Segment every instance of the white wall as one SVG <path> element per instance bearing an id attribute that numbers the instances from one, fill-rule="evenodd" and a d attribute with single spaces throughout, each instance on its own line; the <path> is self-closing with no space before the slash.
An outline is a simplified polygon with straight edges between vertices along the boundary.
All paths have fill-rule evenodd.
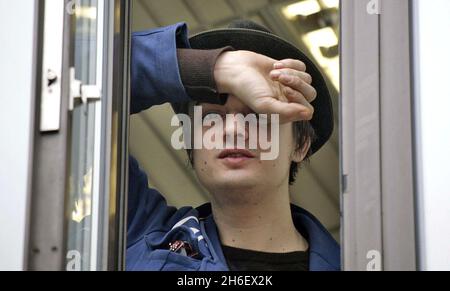
<path id="1" fill-rule="evenodd" d="M 450 0 L 414 0 L 414 17 L 415 56 L 416 124 L 418 202 L 419 252 L 421 270 L 450 270 L 450 86 Z"/>
<path id="2" fill-rule="evenodd" d="M 31 148 L 32 112 L 34 91 L 33 84 L 34 50 L 35 0 L 22 0 L 18 1 L 0 0 L 0 86 L 1 90 L 0 97 L 0 244 L 0 270 L 20 270 L 24 269 L 26 242 L 27 206 L 29 195 Z"/>

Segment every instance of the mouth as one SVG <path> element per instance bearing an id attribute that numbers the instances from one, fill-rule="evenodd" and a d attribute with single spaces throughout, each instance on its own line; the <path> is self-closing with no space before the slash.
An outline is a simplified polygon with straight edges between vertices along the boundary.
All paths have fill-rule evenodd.
<path id="1" fill-rule="evenodd" d="M 244 150 L 234 149 L 232 150 L 225 150 L 220 153 L 218 157 L 218 159 L 219 159 L 229 164 L 236 165 L 237 165 L 255 158 L 254 154 L 247 150 Z"/>

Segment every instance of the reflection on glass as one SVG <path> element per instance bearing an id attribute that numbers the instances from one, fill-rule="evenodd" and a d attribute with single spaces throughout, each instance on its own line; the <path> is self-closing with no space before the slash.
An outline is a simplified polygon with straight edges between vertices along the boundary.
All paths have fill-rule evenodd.
<path id="1" fill-rule="evenodd" d="M 339 87 L 339 55 L 333 56 L 334 55 L 329 56 L 324 53 L 324 49 L 336 47 L 338 46 L 338 38 L 334 30 L 330 27 L 326 27 L 310 32 L 303 37 L 304 42 L 306 43 L 309 48 L 311 53 L 314 57 L 318 63 L 329 77 L 337 90 Z"/>
<path id="2" fill-rule="evenodd" d="M 339 51 L 338 47 L 339 43 L 338 37 L 339 23 L 339 14 L 338 10 L 339 4 L 339 0 L 303 0 L 284 6 L 281 10 L 285 18 L 292 22 L 298 30 L 301 42 L 304 43 L 318 64 L 322 69 L 336 90 L 339 91 Z"/>
<path id="3" fill-rule="evenodd" d="M 91 223 L 93 182 L 93 173 L 95 130 L 95 105 L 89 102 L 85 104 L 77 100 L 72 116 L 71 151 L 69 186 L 69 203 L 70 207 L 69 212 L 68 251 L 72 253 L 76 252 L 81 260 L 76 266 L 81 270 L 90 270 L 91 248 Z M 75 19 L 75 39 L 74 50 L 76 78 L 86 85 L 96 84 L 97 50 L 97 0 L 81 0 L 76 8 Z"/>
<path id="4" fill-rule="evenodd" d="M 290 19 L 295 19 L 298 15 L 307 16 L 320 12 L 321 8 L 319 4 L 316 0 L 305 0 L 292 4 L 291 4 L 284 8 L 283 11 L 287 18 Z"/>

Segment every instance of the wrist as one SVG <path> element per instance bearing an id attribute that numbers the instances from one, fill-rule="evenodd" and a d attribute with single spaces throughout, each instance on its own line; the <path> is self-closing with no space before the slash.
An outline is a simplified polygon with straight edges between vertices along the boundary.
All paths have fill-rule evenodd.
<path id="1" fill-rule="evenodd" d="M 251 60 L 250 55 L 254 53 L 244 51 L 228 51 L 221 54 L 217 60 L 214 69 L 214 76 L 217 88 L 220 94 L 221 93 L 233 94 L 235 89 L 239 85 L 238 83 L 240 79 L 239 77 L 241 73 L 245 70 L 247 63 Z"/>

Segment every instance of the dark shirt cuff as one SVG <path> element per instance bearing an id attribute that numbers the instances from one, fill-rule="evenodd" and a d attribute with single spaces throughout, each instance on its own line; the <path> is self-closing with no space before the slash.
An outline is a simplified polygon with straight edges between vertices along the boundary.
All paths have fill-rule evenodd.
<path id="1" fill-rule="evenodd" d="M 223 48 L 212 50 L 186 49 L 177 49 L 178 61 L 181 79 L 187 94 L 195 101 L 200 102 L 218 104 L 225 104 L 227 99 L 228 94 L 221 94 L 218 92 L 214 76 L 214 68 L 218 58 L 224 52 L 234 50 L 231 46 Z"/>

